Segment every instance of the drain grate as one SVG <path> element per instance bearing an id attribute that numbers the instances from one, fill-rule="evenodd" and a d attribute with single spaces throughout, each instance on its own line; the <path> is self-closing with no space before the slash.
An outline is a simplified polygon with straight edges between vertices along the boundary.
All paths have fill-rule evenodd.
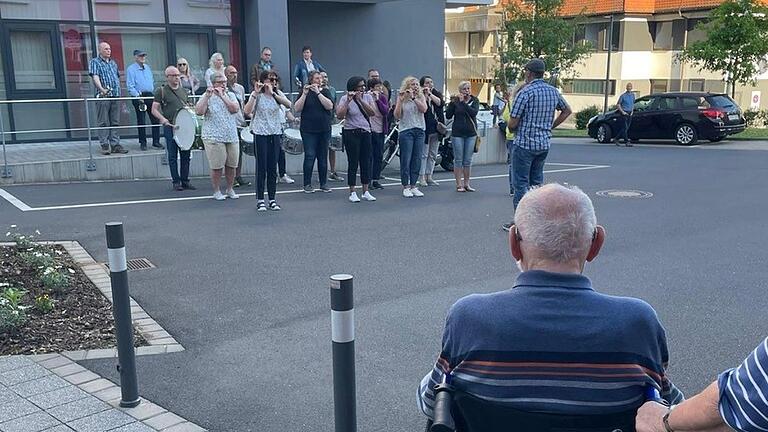
<path id="1" fill-rule="evenodd" d="M 650 198 L 654 195 L 650 192 L 635 190 L 604 190 L 596 192 L 596 195 L 600 196 L 613 198 L 634 199 Z"/>
<path id="2" fill-rule="evenodd" d="M 129 259 L 127 262 L 127 267 L 128 271 L 142 270 L 155 268 L 157 267 L 146 258 L 136 258 L 134 259 Z M 109 270 L 109 264 L 107 263 L 102 264 Z"/>

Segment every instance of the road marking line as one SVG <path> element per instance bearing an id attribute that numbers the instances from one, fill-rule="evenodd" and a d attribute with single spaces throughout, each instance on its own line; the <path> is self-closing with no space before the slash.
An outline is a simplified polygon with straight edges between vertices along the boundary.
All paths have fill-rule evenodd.
<path id="1" fill-rule="evenodd" d="M 7 200 L 9 203 L 13 205 L 20 210 L 24 212 L 32 210 L 32 208 L 26 204 L 4 189 L 0 188 L 0 196 Z"/>
<path id="2" fill-rule="evenodd" d="M 20 210 L 24 212 L 31 211 L 43 211 L 103 207 L 125 205 L 158 203 L 188 201 L 203 200 L 209 200 L 213 198 L 209 195 L 203 196 L 152 199 L 125 201 L 93 203 L 36 207 L 31 207 L 3 189 L 0 189 L 0 197 L 4 198 Z M 566 168 L 550 170 L 545 170 L 544 174 L 609 168 L 609 165 L 564 164 L 558 163 L 547 163 L 548 165 L 571 166 L 575 166 L 572 168 Z M 508 177 L 508 173 L 503 174 L 469 177 L 473 180 L 491 179 Z M 278 191 L 277 195 L 303 193 L 303 189 Z M 445 179 L 435 179 L 437 183 L 456 181 L 452 178 Z M 241 197 L 256 196 L 255 192 L 237 194 Z M 384 183 L 383 186 L 400 186 L 400 182 Z M 330 188 L 332 190 L 348 190 L 348 186 Z"/>

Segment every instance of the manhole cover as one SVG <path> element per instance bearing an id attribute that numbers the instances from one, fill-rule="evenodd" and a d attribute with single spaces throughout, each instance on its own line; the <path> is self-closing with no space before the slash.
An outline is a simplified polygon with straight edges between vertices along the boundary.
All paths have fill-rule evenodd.
<path id="1" fill-rule="evenodd" d="M 127 262 L 127 270 L 129 271 L 149 269 L 155 268 L 157 267 L 146 258 L 136 258 L 134 259 L 129 259 Z M 109 270 L 109 264 L 104 262 L 104 266 Z"/>
<path id="2" fill-rule="evenodd" d="M 606 190 L 602 191 L 598 191 L 596 194 L 599 196 L 614 198 L 649 198 L 653 196 L 653 194 L 649 192 L 636 190 Z"/>

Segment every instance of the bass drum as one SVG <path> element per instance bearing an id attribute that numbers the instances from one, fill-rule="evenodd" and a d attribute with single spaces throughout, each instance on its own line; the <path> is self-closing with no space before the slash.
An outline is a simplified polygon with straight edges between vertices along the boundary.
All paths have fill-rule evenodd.
<path id="1" fill-rule="evenodd" d="M 176 128 L 174 131 L 174 140 L 181 151 L 187 151 L 196 148 L 202 148 L 201 132 L 203 121 L 203 117 L 196 115 L 194 107 L 185 107 L 178 110 L 174 120 Z"/>
<path id="2" fill-rule="evenodd" d="M 254 136 L 250 128 L 251 127 L 244 127 L 239 129 L 240 143 L 243 153 L 249 156 L 255 156 L 255 151 Z"/>
<path id="3" fill-rule="evenodd" d="M 304 152 L 303 144 L 300 132 L 298 129 L 289 128 L 289 129 L 284 130 L 282 138 L 281 146 L 285 153 L 293 155 L 298 155 Z"/>
<path id="4" fill-rule="evenodd" d="M 334 124 L 331 128 L 331 137 L 329 145 L 329 150 L 334 151 L 343 151 L 342 134 L 342 124 Z"/>

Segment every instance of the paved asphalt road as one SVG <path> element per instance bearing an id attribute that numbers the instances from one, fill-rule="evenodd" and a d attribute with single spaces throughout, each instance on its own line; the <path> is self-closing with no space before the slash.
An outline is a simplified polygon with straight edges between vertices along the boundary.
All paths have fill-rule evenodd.
<path id="1" fill-rule="evenodd" d="M 395 186 L 378 193 L 378 203 L 349 204 L 344 192 L 280 195 L 283 212 L 256 214 L 253 196 L 226 202 L 199 200 L 22 212 L 0 199 L 0 225 L 18 224 L 24 230 L 40 229 L 46 239 L 76 239 L 99 260 L 105 260 L 104 221 L 124 220 L 129 256 L 149 258 L 158 268 L 129 274 L 133 297 L 186 348 L 186 352 L 138 358 L 141 395 L 213 431 L 332 431 L 332 394 L 328 275 L 343 272 L 355 275 L 356 298 L 359 431 L 421 431 L 424 422 L 415 405 L 416 386 L 437 356 L 445 310 L 462 295 L 510 288 L 516 273 L 500 223 L 510 219 L 512 207 L 505 178 L 475 180 L 476 194 L 455 194 L 450 182 L 427 190 L 425 199 L 403 199 Z M 689 395 L 702 389 L 721 370 L 738 362 L 768 333 L 766 283 L 768 153 L 761 146 L 729 151 L 727 145 L 684 148 L 672 146 L 641 146 L 621 148 L 558 139 L 548 162 L 610 166 L 605 168 L 546 174 L 546 180 L 578 184 L 592 197 L 609 237 L 600 257 L 585 270 L 601 292 L 641 297 L 656 307 L 669 335 L 672 379 Z M 10 187 L 6 189 L 31 207 L 171 197 L 167 182 L 108 183 Z M 630 189 L 654 193 L 649 199 L 620 199 L 595 196 L 597 190 Z M 86 366 L 117 381 L 113 360 L 85 362 Z M 504 165 L 476 168 L 476 175 L 505 174 Z M 562 165 L 547 165 L 548 171 L 569 168 Z M 199 178 L 200 194 L 207 183 Z"/>

